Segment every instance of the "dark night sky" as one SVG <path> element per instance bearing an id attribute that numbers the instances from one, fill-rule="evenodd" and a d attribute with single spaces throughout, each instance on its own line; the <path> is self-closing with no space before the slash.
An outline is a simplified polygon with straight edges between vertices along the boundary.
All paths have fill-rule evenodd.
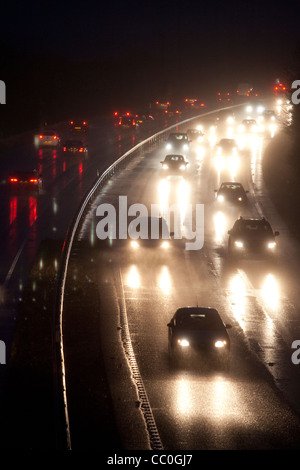
<path id="1" fill-rule="evenodd" d="M 6 2 L 2 7 L 0 41 L 2 60 L 0 72 L 11 65 L 16 71 L 18 59 L 3 59 L 4 50 L 9 55 L 19 54 L 22 58 L 39 57 L 37 66 L 33 65 L 34 72 L 39 74 L 40 62 L 49 60 L 49 65 L 59 56 L 59 74 L 53 78 L 53 70 L 48 73 L 53 82 L 64 81 L 63 61 L 74 60 L 80 63 L 79 67 L 87 69 L 86 80 L 93 88 L 97 72 L 103 81 L 103 87 L 110 83 L 113 90 L 118 89 L 120 100 L 122 94 L 131 98 L 135 92 L 139 98 L 147 90 L 149 94 L 158 92 L 169 93 L 176 91 L 185 94 L 198 94 L 200 88 L 205 94 L 208 83 L 212 88 L 235 87 L 239 81 L 250 81 L 259 87 L 298 68 L 296 51 L 300 50 L 300 2 L 288 1 L 209 1 L 132 1 L 116 2 L 104 0 L 97 3 L 86 1 L 79 4 L 62 2 L 24 2 L 18 1 Z M 25 64 L 19 73 L 29 74 Z M 97 63 L 99 67 L 89 67 L 89 63 Z M 66 65 L 66 77 L 72 74 Z"/>

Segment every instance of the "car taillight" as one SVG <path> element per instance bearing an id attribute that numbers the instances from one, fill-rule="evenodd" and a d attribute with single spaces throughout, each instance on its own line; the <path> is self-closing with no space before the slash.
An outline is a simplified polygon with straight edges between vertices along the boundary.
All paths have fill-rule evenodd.
<path id="1" fill-rule="evenodd" d="M 43 137 L 43 135 L 40 135 L 39 138 L 42 139 Z"/>
<path id="2" fill-rule="evenodd" d="M 56 134 L 53 138 L 54 140 L 58 138 L 57 137 Z"/>
<path id="3" fill-rule="evenodd" d="M 84 120 L 83 125 L 86 125 L 86 122 Z"/>
<path id="4" fill-rule="evenodd" d="M 37 183 L 38 181 L 35 177 L 34 179 L 30 179 L 30 183 Z"/>
<path id="5" fill-rule="evenodd" d="M 10 178 L 10 182 L 18 182 L 18 178 Z"/>
<path id="6" fill-rule="evenodd" d="M 63 150 L 64 152 L 68 150 L 67 149 L 66 147 L 63 147 Z"/>
<path id="7" fill-rule="evenodd" d="M 80 147 L 79 152 L 83 152 L 83 148 L 81 148 Z"/>

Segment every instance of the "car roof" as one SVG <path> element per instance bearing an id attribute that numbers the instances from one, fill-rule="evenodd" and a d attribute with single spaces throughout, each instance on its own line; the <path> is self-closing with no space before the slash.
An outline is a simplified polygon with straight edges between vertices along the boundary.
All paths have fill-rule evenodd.
<path id="1" fill-rule="evenodd" d="M 43 130 L 42 132 L 41 130 L 41 135 L 56 135 L 57 133 L 56 131 L 52 130 Z"/>
<path id="2" fill-rule="evenodd" d="M 218 145 L 226 144 L 231 145 L 236 145 L 236 140 L 234 139 L 223 138 L 219 141 Z"/>
<path id="3" fill-rule="evenodd" d="M 165 160 L 181 161 L 185 160 L 183 155 L 174 154 L 170 154 L 165 156 Z"/>
<path id="4" fill-rule="evenodd" d="M 220 186 L 220 189 L 225 187 L 230 189 L 243 188 L 243 185 L 241 183 L 235 182 L 222 182 Z"/>
<path id="5" fill-rule="evenodd" d="M 175 313 L 174 317 L 176 320 L 176 325 L 180 327 L 184 327 L 194 329 L 200 329 L 225 328 L 222 320 L 218 312 L 215 308 L 207 307 L 184 307 L 178 309 Z"/>
<path id="6" fill-rule="evenodd" d="M 171 133 L 169 136 L 169 138 L 174 138 L 180 140 L 183 138 L 187 138 L 187 134 L 185 133 Z"/>
<path id="7" fill-rule="evenodd" d="M 78 140 L 67 140 L 66 143 L 66 145 L 78 145 L 82 146 L 82 141 Z"/>

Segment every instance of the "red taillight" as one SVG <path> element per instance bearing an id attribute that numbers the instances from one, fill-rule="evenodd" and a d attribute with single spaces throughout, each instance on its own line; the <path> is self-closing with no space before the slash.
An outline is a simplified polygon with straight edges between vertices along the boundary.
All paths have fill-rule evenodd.
<path id="1" fill-rule="evenodd" d="M 38 181 L 35 177 L 34 179 L 30 179 L 30 183 L 37 183 Z"/>
<path id="2" fill-rule="evenodd" d="M 43 135 L 40 135 L 39 138 L 42 139 L 43 137 Z"/>
<path id="3" fill-rule="evenodd" d="M 74 122 L 72 121 L 70 123 L 72 126 Z"/>
<path id="4" fill-rule="evenodd" d="M 81 148 L 80 147 L 79 152 L 83 152 L 83 148 Z"/>
<path id="5" fill-rule="evenodd" d="M 10 182 L 18 182 L 18 178 L 10 178 Z"/>
<path id="6" fill-rule="evenodd" d="M 56 140 L 57 138 L 56 134 L 54 137 L 53 135 L 53 139 Z"/>
<path id="7" fill-rule="evenodd" d="M 63 150 L 64 152 L 68 150 L 67 149 L 66 147 L 63 147 Z"/>
<path id="8" fill-rule="evenodd" d="M 86 125 L 86 122 L 84 120 L 83 125 Z"/>

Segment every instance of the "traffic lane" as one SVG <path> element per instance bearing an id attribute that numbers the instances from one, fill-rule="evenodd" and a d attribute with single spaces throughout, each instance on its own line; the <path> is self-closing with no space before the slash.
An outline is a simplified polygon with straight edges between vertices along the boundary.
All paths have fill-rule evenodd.
<path id="1" fill-rule="evenodd" d="M 149 265 L 143 261 L 134 265 L 123 265 L 121 268 L 128 319 L 134 350 L 164 447 L 169 450 L 177 449 L 261 449 L 296 448 L 299 444 L 299 420 L 285 403 L 281 401 L 267 373 L 247 348 L 244 337 L 238 323 L 231 314 L 231 307 L 224 297 L 224 291 L 218 288 L 215 278 L 209 270 L 204 255 L 192 256 L 194 267 L 190 270 L 191 259 L 184 261 L 181 254 L 165 264 L 159 263 L 155 266 L 149 254 Z M 218 309 L 224 320 L 231 323 L 233 327 L 230 331 L 232 362 L 228 373 L 200 362 L 188 364 L 184 369 L 170 370 L 167 349 L 167 325 L 176 309 L 182 306 L 212 306 Z"/>
<path id="2" fill-rule="evenodd" d="M 150 357 L 152 358 L 151 363 L 153 365 L 155 359 L 157 359 L 157 355 L 162 352 L 162 348 L 158 346 L 153 348 L 153 344 L 157 345 L 156 344 L 160 337 L 161 331 L 166 331 L 165 329 L 166 321 L 169 321 L 170 318 L 165 318 L 164 323 L 164 329 L 161 323 L 157 329 L 153 330 L 151 322 L 151 333 L 149 327 L 149 319 L 151 318 L 153 322 L 157 322 L 162 316 L 163 306 L 159 304 L 155 309 L 155 300 L 151 295 L 151 291 L 145 304 L 139 306 L 137 309 L 138 313 L 139 311 L 145 312 L 145 323 L 144 328 L 141 328 L 140 339 L 138 340 L 139 333 L 133 332 L 134 342 L 139 345 L 143 344 L 147 350 L 139 355 L 141 364 L 147 363 L 147 354 L 151 351 Z M 140 291 L 143 296 L 146 292 L 148 294 L 147 286 L 149 286 L 149 278 L 145 283 L 141 283 L 141 277 L 138 270 L 136 266 L 131 266 L 129 272 L 123 275 L 125 288 L 128 284 L 130 286 L 141 287 Z M 155 203 L 156 199 L 156 190 L 155 190 L 158 179 L 154 179 L 155 183 L 151 186 L 148 179 L 146 186 L 140 184 L 143 182 L 143 178 L 142 174 L 138 181 L 136 188 L 134 188 L 138 190 L 138 194 L 144 196 L 144 203 L 148 198 L 151 193 L 150 201 Z M 135 322 L 131 320 L 130 311 L 129 312 L 129 320 L 131 328 L 139 327 L 142 321 L 142 317 L 140 313 Z M 186 296 L 186 302 L 194 304 L 195 300 L 195 295 L 193 294 L 191 300 L 191 282 L 187 288 L 188 296 Z M 272 446 L 273 439 L 276 440 L 276 436 L 270 434 L 270 429 L 268 432 L 265 428 L 264 432 L 267 434 L 269 433 L 268 442 L 264 445 L 268 446 Z M 157 277 L 161 277 L 164 281 L 165 288 L 171 283 L 168 280 L 168 276 L 166 272 L 157 275 Z M 128 189 L 126 190 L 122 185 L 123 181 L 121 175 L 118 178 L 118 186 L 121 193 L 128 193 Z M 203 279 L 207 279 L 208 276 L 205 273 L 198 279 L 196 275 L 194 278 L 199 285 L 204 285 Z M 292 438 L 290 435 L 286 436 L 285 443 L 286 446 L 292 445 Z M 180 262 L 182 262 L 181 256 L 176 265 L 176 272 L 182 269 Z M 130 298 L 126 298 L 130 302 L 134 298 L 139 297 L 131 292 L 129 292 Z M 204 291 L 205 293 L 214 291 L 205 283 Z M 153 271 L 153 267 L 150 262 L 146 269 L 146 273 L 151 273 L 151 268 Z M 164 344 L 164 349 L 166 346 L 166 338 L 164 335 L 161 345 Z M 149 342 L 148 339 L 145 342 L 145 332 L 149 332 Z M 258 445 L 255 440 L 252 436 L 252 440 L 254 448 Z M 182 305 L 183 296 L 180 290 L 180 305 Z M 176 281 L 176 285 L 180 286 L 184 285 L 181 281 Z M 205 262 L 210 259 L 207 253 L 205 257 Z M 203 299 L 203 291 L 201 291 L 200 299 Z M 157 295 L 156 302 L 159 302 L 160 297 Z M 125 181 L 128 183 L 128 173 Z M 148 167 L 150 163 L 148 158 L 147 163 Z M 213 276 L 214 282 L 216 279 L 215 274 Z M 262 396 L 267 392 L 264 389 Z M 265 402 L 262 408 L 267 407 Z M 150 310 L 146 305 L 151 305 Z M 283 430 L 278 430 L 279 435 Z M 126 277 L 128 277 L 130 281 L 126 281 Z M 272 402 L 274 397 L 269 398 Z M 144 193 L 140 193 L 143 188 Z M 155 285 L 153 281 L 152 283 L 153 287 Z M 146 324 L 148 320 L 148 329 Z M 174 307 L 170 311 L 174 311 Z M 159 364 L 159 368 L 161 368 L 161 364 Z M 156 162 L 158 159 L 156 156 Z M 210 275 L 212 273 L 210 269 Z M 214 303 L 216 300 L 214 297 Z M 252 446 L 251 442 L 249 445 Z M 221 298 L 223 302 L 223 298 L 221 297 Z M 276 394 L 273 389 L 274 394 Z M 276 411 L 274 408 L 274 413 Z M 275 434 L 278 432 L 276 430 Z M 148 303 L 149 298 L 150 302 Z M 129 183 L 131 183 L 131 179 Z M 145 191 L 145 187 L 147 188 Z M 147 195 L 145 198 L 145 194 Z M 113 257 L 113 250 L 112 255 Z M 132 265 L 132 259 L 131 262 Z"/>
<path id="3" fill-rule="evenodd" d="M 64 236 L 66 231 L 66 223 L 70 223 L 77 207 L 88 189 L 96 179 L 97 175 L 102 173 L 107 167 L 134 144 L 131 133 L 121 137 L 115 135 L 108 145 L 105 139 L 111 123 L 106 123 L 106 128 L 101 122 L 96 125 L 92 126 L 86 139 L 89 145 L 89 151 L 87 156 L 75 155 L 66 155 L 61 145 L 57 149 L 43 148 L 37 148 L 33 145 L 13 149 L 2 155 L 2 176 L 6 177 L 15 168 L 29 169 L 36 168 L 42 174 L 43 186 L 39 195 L 34 191 L 10 190 L 7 184 L 2 184 L 0 188 L 1 194 L 1 211 L 0 218 L 2 246 L 1 280 L 4 282 L 12 264 L 16 258 L 20 249 L 26 242 L 32 231 L 43 217 L 46 217 L 49 226 L 48 237 Z M 62 141 L 70 137 L 68 128 L 61 127 L 60 133 Z M 73 191 L 73 200 L 71 204 L 67 203 L 66 191 Z M 57 216 L 64 214 L 60 220 L 56 222 Z"/>

